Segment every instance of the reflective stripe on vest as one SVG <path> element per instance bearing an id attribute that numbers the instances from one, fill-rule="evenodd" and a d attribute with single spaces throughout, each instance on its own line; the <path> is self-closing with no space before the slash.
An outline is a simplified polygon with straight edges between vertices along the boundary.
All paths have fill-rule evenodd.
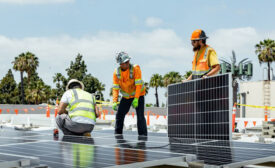
<path id="1" fill-rule="evenodd" d="M 197 65 L 199 61 L 201 61 L 200 59 L 201 55 L 200 54 L 199 58 L 197 54 L 194 59 L 193 61 L 196 61 L 195 64 L 196 62 L 195 66 L 195 70 L 193 66 L 192 71 L 192 75 L 197 76 L 201 76 L 206 74 L 210 71 L 210 67 L 208 65 L 207 56 L 209 47 L 207 46 L 205 50 L 203 58 L 205 61 L 205 63 L 203 63 L 207 65 L 204 65 L 203 69 L 204 70 L 198 69 L 197 70 Z M 198 52 L 196 53 L 198 54 Z"/>
<path id="2" fill-rule="evenodd" d="M 121 69 L 119 66 L 116 71 L 117 78 L 120 79 L 121 79 Z M 133 80 L 133 74 L 134 66 L 130 64 L 130 76 L 129 74 L 131 80 L 132 78 Z"/>
<path id="3" fill-rule="evenodd" d="M 122 90 L 120 90 L 121 93 L 124 98 L 130 98 L 130 96 L 135 96 L 135 91 L 129 94 L 125 92 Z M 141 92 L 143 92 L 145 88 L 144 84 L 142 84 Z"/>
<path id="4" fill-rule="evenodd" d="M 142 79 L 135 79 L 135 85 L 142 85 L 141 92 L 144 91 L 145 88 L 144 83 Z M 131 93 L 130 94 L 122 90 L 120 90 L 121 93 L 124 98 L 130 98 L 128 97 L 133 96 L 135 95 L 135 91 Z M 130 64 L 130 79 L 133 79 L 134 78 L 133 74 L 134 72 L 134 68 L 136 65 L 136 63 L 133 67 L 133 65 Z M 116 71 L 116 75 L 119 80 L 121 80 L 121 69 L 119 66 Z M 113 89 L 120 89 L 120 88 L 119 84 L 113 84 Z"/>
<path id="5" fill-rule="evenodd" d="M 69 104 L 69 114 L 70 118 L 77 117 L 75 116 L 80 116 L 88 118 L 94 121 L 94 122 L 96 121 L 95 110 L 94 103 L 95 105 L 95 99 L 93 95 L 80 89 L 72 89 L 72 95 L 73 95 L 70 103 Z"/>

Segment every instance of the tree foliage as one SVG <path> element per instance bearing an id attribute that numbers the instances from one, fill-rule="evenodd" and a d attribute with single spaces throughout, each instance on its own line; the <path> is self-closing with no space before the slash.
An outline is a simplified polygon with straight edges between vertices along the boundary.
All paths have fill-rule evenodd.
<path id="1" fill-rule="evenodd" d="M 181 82 L 183 78 L 180 74 L 179 72 L 171 71 L 164 75 L 163 79 L 163 83 L 165 87 L 166 87 L 171 84 Z"/>
<path id="2" fill-rule="evenodd" d="M 270 82 L 270 73 L 271 71 L 270 64 L 275 61 L 275 41 L 270 39 L 266 39 L 262 41 L 255 45 L 255 53 L 257 54 L 258 58 L 260 64 L 265 63 L 267 63 L 268 67 L 268 79 Z"/>
<path id="3" fill-rule="evenodd" d="M 90 93 L 95 93 L 101 96 L 101 99 L 104 100 L 103 93 L 102 93 L 105 89 L 105 84 L 101 83 L 97 78 L 93 76 L 89 73 L 87 73 L 87 66 L 81 54 L 78 54 L 75 59 L 74 61 L 71 61 L 70 66 L 66 69 L 67 75 L 67 77 L 66 77 L 60 73 L 56 73 L 54 77 L 53 76 L 53 81 L 56 85 L 56 87 L 53 91 L 53 96 L 55 99 L 58 98 L 60 99 L 63 94 L 66 90 L 66 86 L 69 80 L 74 79 L 76 79 L 83 82 L 85 88 L 84 90 Z"/>
<path id="4" fill-rule="evenodd" d="M 19 93 L 19 89 L 18 88 L 12 72 L 10 68 L 7 73 L 3 78 L 0 83 L 0 104 L 16 104 L 20 103 Z"/>
<path id="5" fill-rule="evenodd" d="M 153 74 L 150 80 L 149 86 L 155 88 L 156 105 L 158 108 L 159 106 L 158 91 L 159 86 L 160 87 L 163 87 L 163 77 L 161 75 L 157 74 Z"/>

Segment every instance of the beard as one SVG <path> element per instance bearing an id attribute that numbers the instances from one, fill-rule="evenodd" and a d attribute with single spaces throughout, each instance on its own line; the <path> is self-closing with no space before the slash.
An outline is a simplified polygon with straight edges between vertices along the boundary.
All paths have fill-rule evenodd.
<path id="1" fill-rule="evenodd" d="M 194 47 L 193 48 L 194 53 L 195 51 L 199 51 L 201 47 L 199 44 L 198 46 Z"/>

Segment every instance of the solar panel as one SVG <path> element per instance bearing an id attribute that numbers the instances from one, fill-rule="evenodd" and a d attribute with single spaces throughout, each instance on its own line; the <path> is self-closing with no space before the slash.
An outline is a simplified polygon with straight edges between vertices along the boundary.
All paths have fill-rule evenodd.
<path id="1" fill-rule="evenodd" d="M 46 165 L 50 167 L 115 167 L 119 166 L 126 167 L 147 167 L 161 165 L 174 164 L 191 166 L 193 164 L 203 161 L 202 167 L 241 167 L 247 165 L 270 161 L 274 161 L 275 157 L 274 145 L 270 144 L 266 144 L 239 142 L 219 140 L 208 140 L 180 138 L 168 138 L 167 134 L 155 133 L 149 133 L 148 139 L 139 138 L 136 132 L 125 131 L 123 135 L 113 135 L 113 130 L 95 131 L 92 132 L 92 138 L 76 136 L 63 136 L 60 134 L 59 139 L 54 140 L 51 132 L 34 131 L 24 134 L 18 131 L 4 129 L 0 131 L 0 141 L 8 139 L 17 139 L 18 143 L 5 141 L 0 145 L 0 165 L 8 165 L 4 161 L 13 161 L 19 159 L 13 156 L 20 156 L 28 158 L 35 157 L 40 159 L 40 164 Z"/>
<path id="2" fill-rule="evenodd" d="M 206 139 L 229 140 L 231 139 L 231 116 L 232 112 L 231 108 L 232 104 L 231 83 L 231 74 L 223 74 L 203 79 L 199 79 L 193 80 L 183 83 L 173 84 L 168 86 L 168 136 L 171 137 L 194 138 L 195 139 Z"/>

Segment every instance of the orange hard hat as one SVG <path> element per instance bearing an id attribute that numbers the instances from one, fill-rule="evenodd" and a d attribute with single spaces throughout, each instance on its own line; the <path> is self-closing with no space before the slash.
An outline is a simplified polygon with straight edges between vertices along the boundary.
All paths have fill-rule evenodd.
<path id="1" fill-rule="evenodd" d="M 191 36 L 191 40 L 196 40 L 207 39 L 208 38 L 203 30 L 199 29 L 198 29 L 194 31 L 193 32 Z"/>

